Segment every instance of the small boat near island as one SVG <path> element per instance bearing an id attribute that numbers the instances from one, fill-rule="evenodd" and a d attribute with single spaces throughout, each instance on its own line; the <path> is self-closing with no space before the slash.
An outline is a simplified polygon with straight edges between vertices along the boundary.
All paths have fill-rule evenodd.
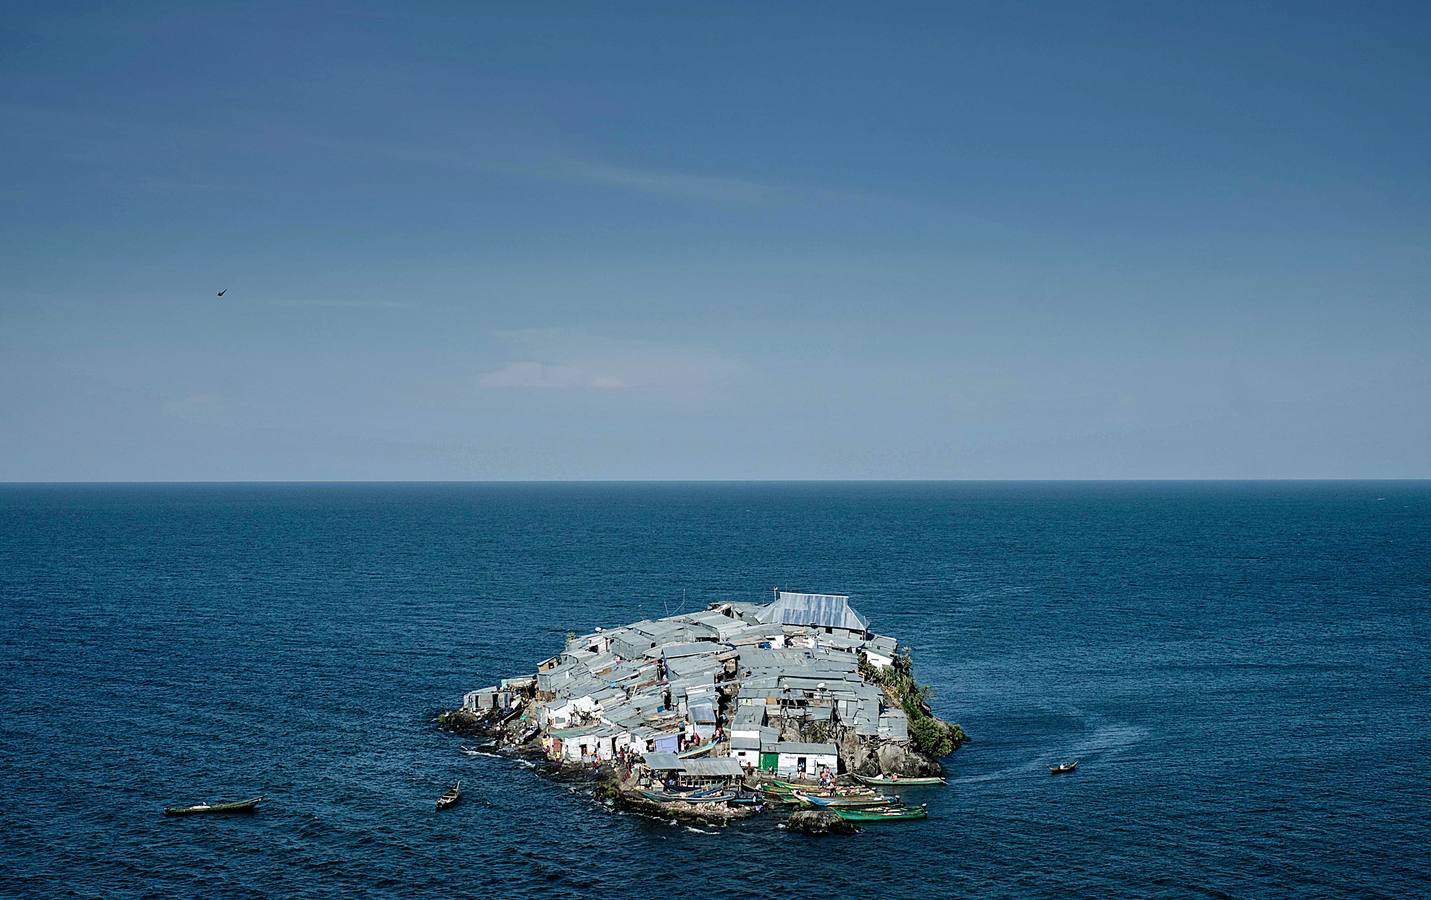
<path id="1" fill-rule="evenodd" d="M 903 801 L 896 797 L 881 795 L 855 796 L 823 796 L 795 790 L 793 796 L 807 805 L 819 808 L 881 808 L 903 806 Z"/>
<path id="2" fill-rule="evenodd" d="M 942 777 L 930 777 L 872 776 L 865 776 L 856 774 L 852 776 L 858 781 L 866 785 L 882 787 L 933 786 L 946 784 L 946 780 Z"/>
<path id="3" fill-rule="evenodd" d="M 737 795 L 733 792 L 701 792 L 690 794 L 677 794 L 664 791 L 643 790 L 639 791 L 646 799 L 659 803 L 666 803 L 679 801 L 695 804 L 729 802 L 737 799 Z"/>
<path id="4" fill-rule="evenodd" d="M 445 793 L 437 800 L 435 806 L 438 811 L 444 810 L 456 805 L 460 800 L 461 796 L 460 781 L 458 781 Z"/>
<path id="5" fill-rule="evenodd" d="M 833 807 L 829 810 L 845 821 L 868 822 L 927 819 L 927 805 L 921 804 L 910 807 L 852 808 Z"/>
<path id="6" fill-rule="evenodd" d="M 164 808 L 164 816 L 177 816 L 201 814 L 244 813 L 254 812 L 258 804 L 267 798 L 257 797 L 248 800 L 218 803 L 202 803 L 189 806 L 169 807 Z"/>
<path id="7" fill-rule="evenodd" d="M 1050 767 L 1050 774 L 1054 775 L 1068 773 L 1075 771 L 1080 763 L 1076 760 L 1070 763 L 1064 763 Z"/>

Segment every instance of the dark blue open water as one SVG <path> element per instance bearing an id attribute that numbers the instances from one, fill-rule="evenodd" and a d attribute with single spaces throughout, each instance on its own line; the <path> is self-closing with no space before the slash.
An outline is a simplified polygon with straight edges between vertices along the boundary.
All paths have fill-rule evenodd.
<path id="1" fill-rule="evenodd" d="M 1427 893 L 1431 803 L 1431 483 L 1230 484 L 352 485 L 0 487 L 0 663 L 3 667 L 1 889 L 4 893 L 286 895 L 437 892 L 499 895 L 928 897 L 945 895 L 1410 896 Z M 950 759 L 952 786 L 929 795 L 931 820 L 824 840 L 784 833 L 768 818 L 715 835 L 619 815 L 506 759 L 463 757 L 430 720 L 466 690 L 521 671 L 560 648 L 564 633 L 693 607 L 718 597 L 761 601 L 773 587 L 850 593 L 877 628 L 906 640 L 942 714 L 963 724 L 976 741 Z M 254 817 L 164 819 L 163 804 L 263 793 L 274 800 Z M 468 786 L 467 803 L 435 815 L 431 802 L 457 776 Z M 1077 757 L 1076 775 L 1050 778 L 1047 764 Z"/>

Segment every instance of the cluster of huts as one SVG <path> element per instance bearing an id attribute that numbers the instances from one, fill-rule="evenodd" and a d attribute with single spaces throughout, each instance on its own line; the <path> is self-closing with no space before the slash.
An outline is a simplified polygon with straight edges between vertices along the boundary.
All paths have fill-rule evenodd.
<path id="1" fill-rule="evenodd" d="M 613 760 L 646 766 L 660 780 L 685 786 L 720 786 L 760 770 L 786 779 L 841 771 L 839 735 L 899 742 L 909 740 L 905 712 L 888 704 L 881 688 L 860 676 L 860 662 L 880 669 L 894 663 L 896 640 L 870 631 L 868 620 L 851 606 L 847 596 L 777 591 L 772 604 L 716 603 L 706 610 L 597 631 L 569 639 L 562 653 L 539 664 L 536 673 L 466 694 L 463 705 L 470 713 L 490 715 L 511 711 L 532 723 L 549 758 L 565 763 L 599 763 Z M 812 734 L 825 738 L 814 742 L 787 738 Z"/>

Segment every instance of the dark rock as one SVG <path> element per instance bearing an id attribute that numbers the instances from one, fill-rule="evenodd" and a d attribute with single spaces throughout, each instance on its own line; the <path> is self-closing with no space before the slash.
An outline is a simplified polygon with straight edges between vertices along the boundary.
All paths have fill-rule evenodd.
<path id="1" fill-rule="evenodd" d="M 858 830 L 855 825 L 828 810 L 818 809 L 802 809 L 791 814 L 786 826 L 792 830 L 797 830 L 807 834 L 818 835 L 836 833 L 852 833 Z"/>
<path id="2" fill-rule="evenodd" d="M 492 735 L 491 723 L 480 717 L 461 708 L 440 713 L 437 719 L 439 727 L 450 732 L 461 735 L 479 737 Z"/>
<path id="3" fill-rule="evenodd" d="M 617 807 L 653 816 L 659 818 L 689 824 L 706 824 L 725 825 L 734 820 L 744 818 L 754 814 L 755 810 L 750 807 L 736 807 L 723 803 L 703 803 L 695 804 L 678 801 L 663 803 L 657 803 L 645 798 L 636 791 L 620 791 L 612 800 Z"/>

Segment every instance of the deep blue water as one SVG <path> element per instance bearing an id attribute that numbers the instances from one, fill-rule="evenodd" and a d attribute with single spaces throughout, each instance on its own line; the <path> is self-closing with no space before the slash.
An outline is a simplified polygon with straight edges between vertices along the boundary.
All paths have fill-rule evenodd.
<path id="1" fill-rule="evenodd" d="M 1431 787 L 1431 483 L 1333 483 L 0 486 L 0 665 L 3 671 L 0 765 L 6 792 L 0 840 L 0 893 L 283 895 L 485 893 L 503 895 L 920 897 L 948 895 L 1413 896 L 1428 892 Z M 773 587 L 849 593 L 878 628 L 909 643 L 938 710 L 976 738 L 948 761 L 952 786 L 929 794 L 931 820 L 823 840 L 785 833 L 769 817 L 715 835 L 608 812 L 572 787 L 541 779 L 512 760 L 463 757 L 430 720 L 467 690 L 524 671 L 560 648 L 564 633 L 692 608 L 714 599 L 763 600 Z M 274 799 L 254 817 L 164 819 L 162 805 L 265 793 Z M 468 788 L 466 803 L 437 815 L 431 802 L 457 776 Z M 1077 774 L 1050 778 L 1047 764 L 1079 757 Z"/>

